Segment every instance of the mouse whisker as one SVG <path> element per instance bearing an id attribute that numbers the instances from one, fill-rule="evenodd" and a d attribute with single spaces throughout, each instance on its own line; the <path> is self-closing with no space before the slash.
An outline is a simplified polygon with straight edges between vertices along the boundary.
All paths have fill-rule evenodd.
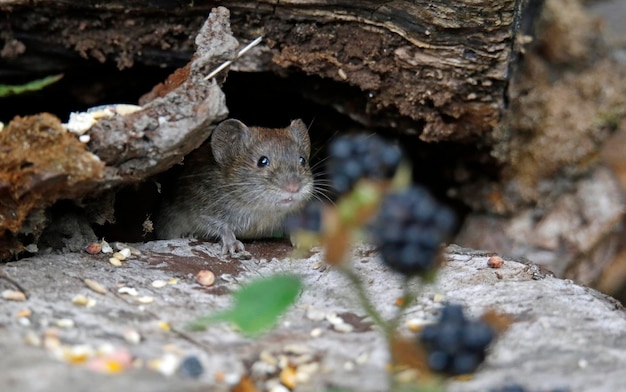
<path id="1" fill-rule="evenodd" d="M 314 178 L 314 181 L 315 185 L 332 185 L 332 181 L 326 178 Z"/>
<path id="2" fill-rule="evenodd" d="M 335 203 L 330 197 L 323 193 L 317 192 L 313 194 L 312 193 L 312 197 L 323 204 L 328 204 L 335 205 Z"/>

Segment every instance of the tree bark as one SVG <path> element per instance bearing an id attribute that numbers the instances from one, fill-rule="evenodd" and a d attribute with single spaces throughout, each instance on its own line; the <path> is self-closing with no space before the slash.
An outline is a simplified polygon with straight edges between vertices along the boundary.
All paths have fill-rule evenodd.
<path id="1" fill-rule="evenodd" d="M 41 70 L 43 58 L 49 72 L 62 70 L 64 63 L 77 55 L 102 61 L 115 61 L 119 68 L 132 67 L 134 63 L 182 65 L 193 51 L 192 38 L 212 7 L 222 5 L 231 9 L 233 30 L 236 37 L 247 41 L 263 35 L 265 45 L 247 65 L 249 69 L 278 72 L 299 71 L 358 87 L 361 93 L 356 97 L 335 97 L 330 93 L 317 98 L 342 110 L 365 125 L 382 125 L 409 134 L 418 134 L 425 141 L 467 141 L 488 136 L 500 118 L 505 107 L 506 90 L 522 33 L 521 26 L 528 26 L 543 0 L 532 0 L 384 1 L 273 0 L 245 1 L 218 1 L 181 3 L 172 1 L 71 1 L 46 0 L 38 2 L 36 7 L 24 0 L 0 2 L 0 11 L 6 13 L 4 33 L 6 42 L 0 72 L 16 74 L 25 70 Z"/>

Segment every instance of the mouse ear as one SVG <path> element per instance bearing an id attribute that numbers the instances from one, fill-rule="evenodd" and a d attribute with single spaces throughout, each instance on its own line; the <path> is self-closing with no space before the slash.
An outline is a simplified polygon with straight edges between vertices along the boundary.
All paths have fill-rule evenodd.
<path id="1" fill-rule="evenodd" d="M 211 137 L 211 149 L 216 162 L 220 165 L 227 164 L 247 145 L 250 138 L 250 132 L 248 127 L 240 121 L 235 119 L 228 119 L 219 124 L 213 131 Z"/>
<path id="2" fill-rule="evenodd" d="M 306 151 L 307 159 L 310 153 L 310 140 L 307 127 L 301 119 L 297 119 L 292 121 L 289 127 L 290 132 L 296 140 L 301 148 Z"/>

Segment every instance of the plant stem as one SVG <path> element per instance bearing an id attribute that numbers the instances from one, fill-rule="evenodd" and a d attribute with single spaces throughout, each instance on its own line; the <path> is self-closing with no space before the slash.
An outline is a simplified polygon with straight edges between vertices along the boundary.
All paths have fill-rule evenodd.
<path id="1" fill-rule="evenodd" d="M 344 266 L 343 268 L 339 268 L 340 272 L 349 279 L 355 289 L 359 301 L 366 314 L 372 319 L 374 323 L 382 329 L 389 352 L 392 365 L 396 362 L 392 348 L 393 346 L 394 330 L 391 325 L 384 320 L 368 296 L 363 284 L 363 282 L 356 272 L 349 267 Z M 390 390 L 396 390 L 395 381 L 392 372 L 387 372 L 388 382 Z"/>
<path id="2" fill-rule="evenodd" d="M 406 277 L 403 279 L 402 288 L 403 292 L 402 297 L 402 301 L 400 305 L 394 318 L 389 321 L 389 327 L 391 331 L 397 331 L 399 323 L 401 318 L 404 314 L 407 308 L 413 305 L 417 300 L 421 290 L 420 291 L 421 286 L 418 286 L 418 290 L 411 290 L 410 283 L 412 277 Z"/>
<path id="3" fill-rule="evenodd" d="M 383 330 L 388 339 L 393 332 L 389 325 L 382 317 L 369 298 L 363 286 L 363 283 L 359 276 L 352 270 L 347 268 L 339 268 L 340 271 L 350 280 L 354 287 L 359 301 L 362 307 L 370 318 L 374 321 L 375 324 Z"/>

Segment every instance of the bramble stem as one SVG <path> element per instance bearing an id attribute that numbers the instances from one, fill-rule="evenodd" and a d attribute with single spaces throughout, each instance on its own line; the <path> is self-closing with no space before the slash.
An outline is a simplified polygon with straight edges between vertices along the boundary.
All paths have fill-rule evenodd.
<path id="1" fill-rule="evenodd" d="M 378 326 L 383 330 L 388 340 L 393 332 L 389 325 L 382 317 L 369 298 L 363 286 L 363 283 L 359 276 L 352 270 L 347 268 L 339 268 L 340 271 L 350 280 L 354 287 L 358 298 L 361 305 L 367 314 L 374 322 Z"/>

